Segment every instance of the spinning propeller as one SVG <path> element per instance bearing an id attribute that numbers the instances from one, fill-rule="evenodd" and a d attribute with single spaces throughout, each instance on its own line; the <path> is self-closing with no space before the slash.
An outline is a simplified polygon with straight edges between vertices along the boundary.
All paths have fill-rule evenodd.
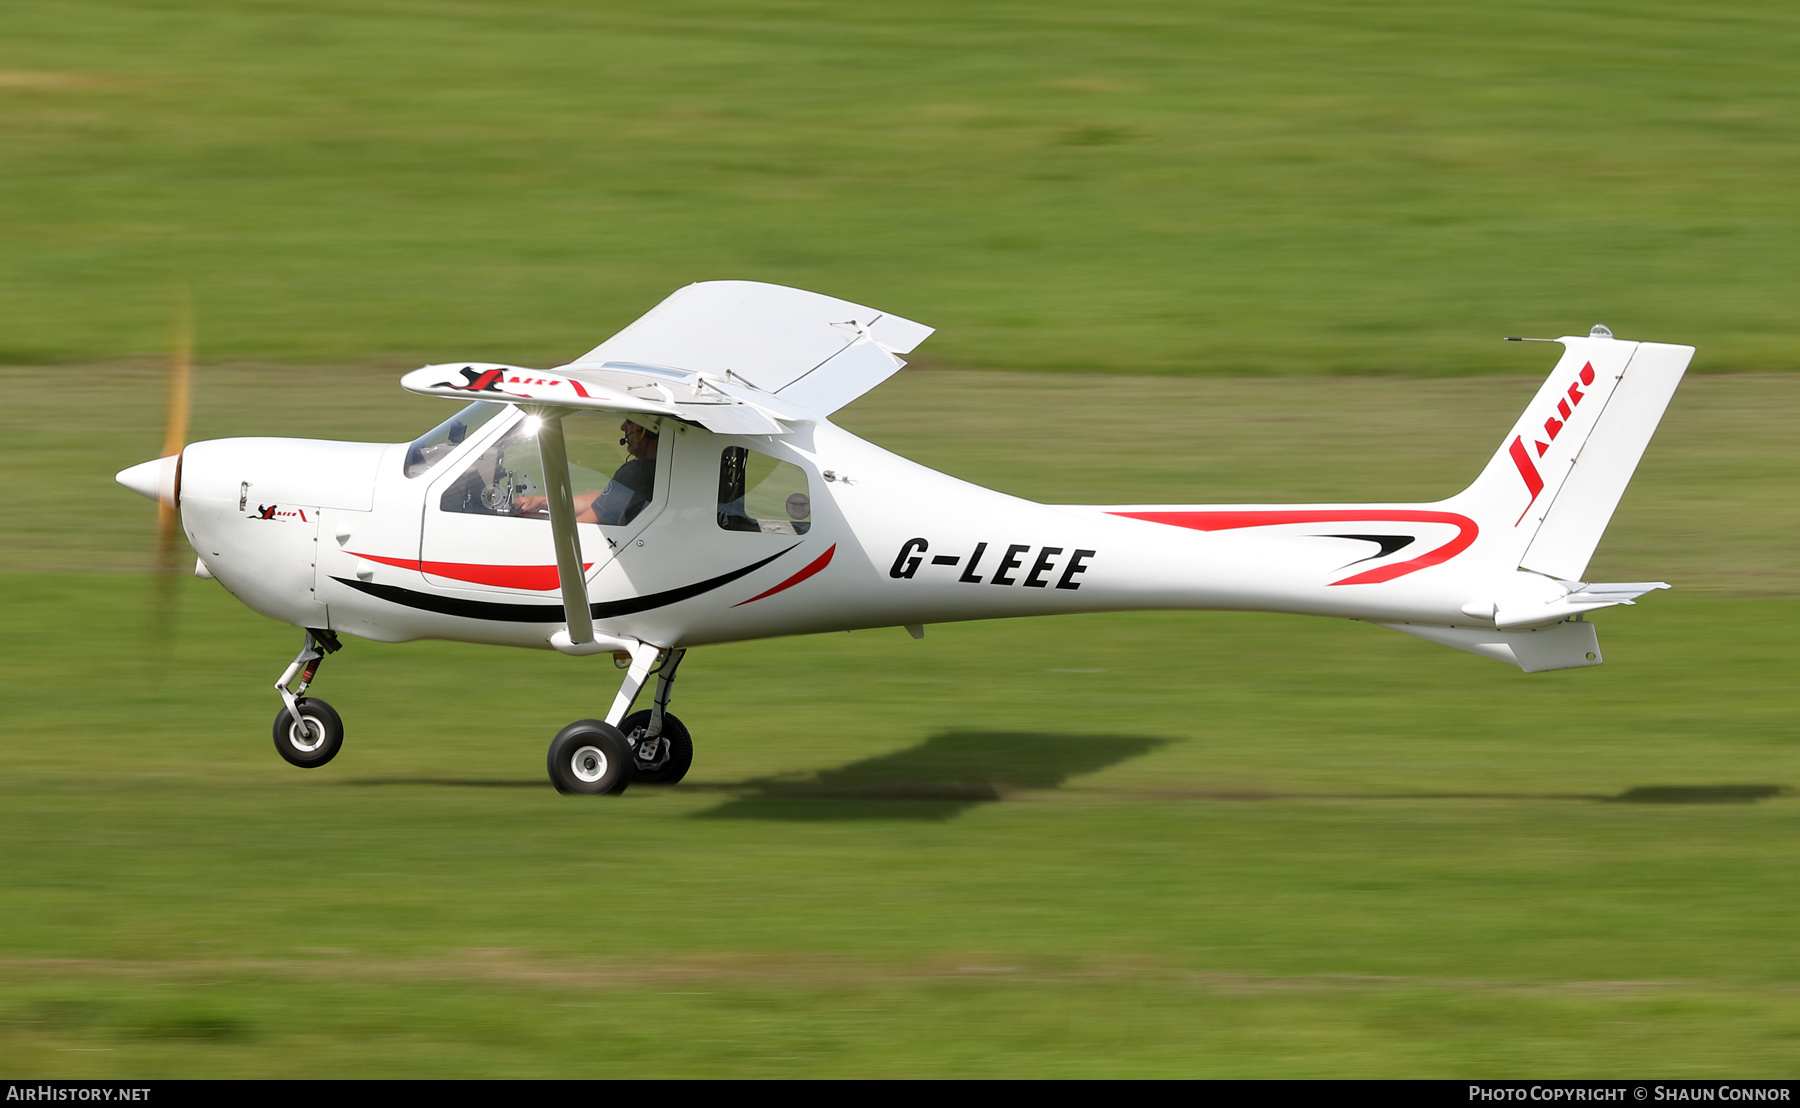
<path id="1" fill-rule="evenodd" d="M 159 459 L 125 469 L 116 476 L 119 483 L 157 502 L 157 524 L 153 566 L 154 580 L 150 633 L 164 646 L 174 628 L 175 590 L 181 551 L 179 497 L 181 454 L 185 447 L 191 409 L 192 308 L 189 294 L 184 285 L 176 301 L 166 384 L 166 403 L 163 447 Z M 152 652 L 159 656 L 167 651 L 159 650 Z"/>
<path id="2" fill-rule="evenodd" d="M 170 357 L 166 386 L 165 435 L 160 458 L 164 461 L 174 458 L 170 496 L 158 496 L 157 544 L 155 569 L 162 578 L 171 579 L 177 570 L 178 533 L 180 522 L 177 502 L 180 474 L 180 455 L 184 448 L 191 412 L 192 309 L 190 296 L 184 286 L 176 304 Z"/>

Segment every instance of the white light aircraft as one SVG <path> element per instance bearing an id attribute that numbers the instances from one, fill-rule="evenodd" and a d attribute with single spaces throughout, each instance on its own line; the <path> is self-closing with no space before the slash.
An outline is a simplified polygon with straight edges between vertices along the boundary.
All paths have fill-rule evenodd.
<path id="1" fill-rule="evenodd" d="M 119 483 L 159 502 L 198 554 L 195 574 L 216 579 L 254 611 L 305 630 L 304 647 L 279 678 L 275 746 L 295 766 L 321 767 L 339 751 L 344 731 L 336 711 L 306 690 L 342 633 L 390 643 L 429 638 L 613 656 L 628 672 L 604 719 L 572 722 L 549 745 L 548 776 L 563 793 L 616 794 L 633 782 L 679 782 L 693 758 L 689 732 L 666 707 L 685 652 L 706 644 L 860 628 L 904 627 L 917 639 L 929 623 L 1059 613 L 1162 609 L 1261 610 L 1363 620 L 1535 672 L 1601 664 L 1590 610 L 1627 603 L 1664 583 L 1584 583 L 1590 558 L 1693 353 L 1693 347 L 1617 340 L 1605 328 L 1559 341 L 1565 353 L 1483 471 L 1467 489 L 1436 504 L 1046 505 L 978 487 L 901 458 L 834 426 L 830 414 L 890 377 L 932 329 L 894 315 L 818 294 L 755 282 L 691 284 L 581 358 L 551 370 L 470 361 L 426 366 L 402 377 L 403 388 L 467 405 L 410 444 L 239 437 L 181 445 L 118 475 Z M 630 713 L 643 685 L 655 677 L 650 709 Z"/>

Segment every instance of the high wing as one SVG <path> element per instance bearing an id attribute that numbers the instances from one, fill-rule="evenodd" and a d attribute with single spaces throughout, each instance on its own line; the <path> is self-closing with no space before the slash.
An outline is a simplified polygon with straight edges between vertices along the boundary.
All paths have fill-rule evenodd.
<path id="1" fill-rule="evenodd" d="M 784 424 L 805 423 L 816 417 L 782 399 L 697 373 L 656 366 L 609 363 L 574 365 L 555 370 L 538 370 L 496 363 L 462 362 L 426 366 L 402 376 L 401 384 L 406 390 L 426 395 L 569 409 L 591 409 L 672 417 L 701 425 L 714 433 L 772 435 L 785 433 Z"/>
<path id="2" fill-rule="evenodd" d="M 915 349 L 934 329 L 878 310 L 802 290 L 757 282 L 715 281 L 686 286 L 595 349 L 560 369 L 538 370 L 498 363 L 467 362 L 430 365 L 404 375 L 401 384 L 411 392 L 444 397 L 673 416 L 721 434 L 773 435 L 834 412 L 888 378 L 906 364 L 897 356 Z"/>
<path id="3" fill-rule="evenodd" d="M 883 382 L 905 364 L 897 355 L 909 353 L 934 332 L 930 327 L 862 305 L 798 289 L 749 281 L 713 281 L 688 285 L 566 368 L 571 372 L 604 362 L 673 367 L 741 384 L 826 416 Z"/>

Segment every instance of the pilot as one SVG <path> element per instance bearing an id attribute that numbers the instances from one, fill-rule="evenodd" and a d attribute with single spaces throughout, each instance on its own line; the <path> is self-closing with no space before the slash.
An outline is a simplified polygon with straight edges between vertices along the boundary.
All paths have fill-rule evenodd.
<path id="1" fill-rule="evenodd" d="M 624 435 L 620 441 L 631 457 L 620 466 L 604 489 L 588 496 L 575 495 L 576 522 L 621 525 L 630 523 L 652 498 L 659 434 L 627 419 L 619 426 Z M 547 498 L 540 496 L 522 496 L 514 499 L 514 514 L 531 515 L 544 511 L 547 506 Z"/>
<path id="2" fill-rule="evenodd" d="M 653 494 L 659 436 L 655 432 L 627 419 L 619 426 L 624 435 L 621 440 L 631 457 L 617 469 L 605 489 L 591 498 L 585 510 L 578 507 L 577 521 L 617 525 L 629 524 L 647 505 Z"/>

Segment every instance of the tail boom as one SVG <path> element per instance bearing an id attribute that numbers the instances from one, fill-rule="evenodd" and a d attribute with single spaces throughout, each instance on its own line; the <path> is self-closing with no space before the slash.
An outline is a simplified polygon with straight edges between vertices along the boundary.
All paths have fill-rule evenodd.
<path id="1" fill-rule="evenodd" d="M 1447 500 L 1428 504 L 1303 505 L 1114 505 L 1063 509 L 1241 539 L 1196 545 L 1192 572 L 1206 575 L 1213 587 L 1205 607 L 1250 608 L 1358 618 L 1533 671 L 1601 664 L 1597 642 L 1584 612 L 1624 604 L 1667 583 L 1587 584 L 1580 579 L 1693 353 L 1693 347 L 1617 340 L 1597 328 L 1592 336 L 1562 338 L 1565 353 L 1473 485 Z M 1343 541 L 1371 544 L 1351 556 Z"/>

